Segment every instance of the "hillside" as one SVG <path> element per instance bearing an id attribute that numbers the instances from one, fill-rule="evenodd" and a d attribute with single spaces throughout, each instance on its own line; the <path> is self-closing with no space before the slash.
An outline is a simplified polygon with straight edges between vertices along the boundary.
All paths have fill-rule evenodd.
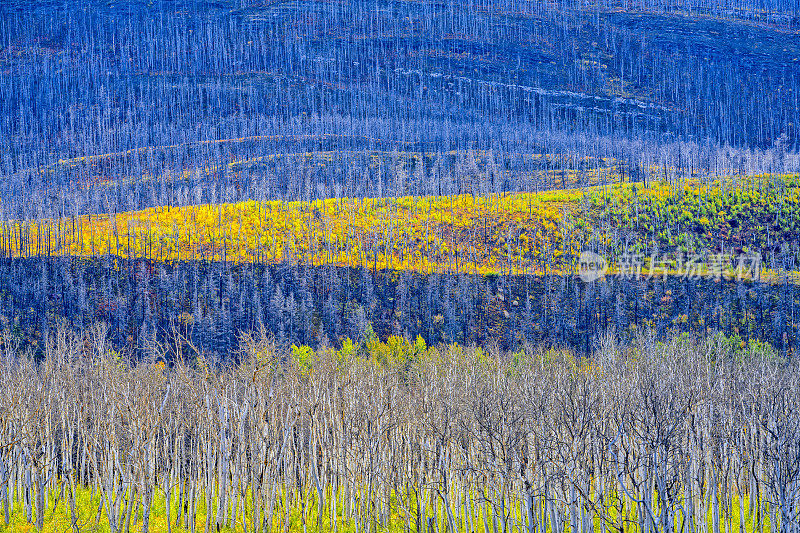
<path id="1" fill-rule="evenodd" d="M 132 211 L 150 207 L 259 200 L 503 193 L 565 187 L 561 175 L 571 172 L 579 178 L 566 186 L 586 187 L 593 173 L 609 171 L 638 179 L 651 167 L 667 170 L 667 178 L 800 172 L 799 44 L 796 2 L 618 2 L 609 0 L 586 5 L 580 2 L 355 0 L 319 1 L 112 2 L 89 0 L 79 3 L 3 2 L 0 12 L 0 110 L 0 190 L 6 218 L 36 218 Z M 397 164 L 399 157 L 372 157 L 405 152 L 432 154 L 421 166 Z M 471 152 L 491 152 L 493 165 L 474 169 Z"/>

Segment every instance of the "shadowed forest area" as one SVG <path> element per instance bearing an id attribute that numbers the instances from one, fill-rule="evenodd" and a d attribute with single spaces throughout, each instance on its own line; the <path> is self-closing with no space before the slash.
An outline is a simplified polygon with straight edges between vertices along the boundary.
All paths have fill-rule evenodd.
<path id="1" fill-rule="evenodd" d="M 385 340 L 390 335 L 413 340 L 419 336 L 428 344 L 496 345 L 509 351 L 527 342 L 571 349 L 588 356 L 605 333 L 613 332 L 621 339 L 631 339 L 641 327 L 664 337 L 683 333 L 707 335 L 718 331 L 741 339 L 768 342 L 785 355 L 797 353 L 800 285 L 787 279 L 770 282 L 700 278 L 639 279 L 616 277 L 588 284 L 573 276 L 494 276 L 382 272 L 336 267 L 312 267 L 190 262 L 163 264 L 144 261 L 117 262 L 55 258 L 51 260 L 15 260 L 0 262 L 0 321 L 6 332 L 2 343 L 17 350 L 31 348 L 35 357 L 43 356 L 48 337 L 64 326 L 82 332 L 100 321 L 108 326 L 107 339 L 115 348 L 136 354 L 162 347 L 162 357 L 169 362 L 203 356 L 220 362 L 237 355 L 242 333 L 267 328 L 279 344 L 340 347 L 346 339 L 363 343 L 371 334 Z"/>

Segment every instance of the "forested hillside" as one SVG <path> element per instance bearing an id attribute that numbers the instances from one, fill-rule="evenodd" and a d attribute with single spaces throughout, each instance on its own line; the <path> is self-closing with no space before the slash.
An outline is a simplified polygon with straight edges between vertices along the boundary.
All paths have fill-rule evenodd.
<path id="1" fill-rule="evenodd" d="M 798 7 L 795 2 L 645 2 L 630 4 L 504 0 L 459 2 L 355 0 L 337 2 L 298 0 L 282 2 L 4 2 L 0 9 L 0 154 L 4 216 L 23 219 L 130 211 L 148 207 L 271 199 L 310 200 L 322 197 L 370 197 L 522 191 L 582 185 L 608 173 L 640 179 L 656 167 L 666 180 L 676 176 L 797 172 L 800 136 Z M 473 165 L 475 150 L 489 152 L 485 165 Z M 403 151 L 428 155 L 416 158 L 392 156 Z"/>
<path id="2" fill-rule="evenodd" d="M 87 2 L 3 2 L 0 8 L 0 298 L 9 345 L 29 348 L 40 358 L 48 335 L 62 325 L 82 329 L 104 321 L 116 348 L 142 354 L 155 343 L 193 347 L 194 351 L 227 360 L 245 332 L 264 327 L 282 342 L 341 345 L 345 338 L 363 339 L 368 330 L 436 342 L 495 343 L 510 349 L 527 340 L 572 347 L 586 354 L 606 330 L 628 339 L 637 328 L 651 327 L 659 334 L 714 331 L 769 341 L 786 354 L 795 350 L 800 173 L 800 50 L 798 6 L 791 2 L 600 2 L 311 0 L 275 1 Z M 602 266 L 604 276 L 587 282 L 586 265 Z"/>
<path id="3" fill-rule="evenodd" d="M 800 533 L 800 3 L 788 0 L 0 0 L 0 532 L 231 533 Z"/>

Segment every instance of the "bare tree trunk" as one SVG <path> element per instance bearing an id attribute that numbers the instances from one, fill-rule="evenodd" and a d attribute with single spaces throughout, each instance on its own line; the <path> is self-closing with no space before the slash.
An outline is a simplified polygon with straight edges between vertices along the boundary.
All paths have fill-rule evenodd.
<path id="1" fill-rule="evenodd" d="M 42 468 L 38 466 L 36 473 L 36 527 L 40 532 L 44 526 L 45 504 L 45 496 L 44 492 L 45 488 L 43 478 Z"/>

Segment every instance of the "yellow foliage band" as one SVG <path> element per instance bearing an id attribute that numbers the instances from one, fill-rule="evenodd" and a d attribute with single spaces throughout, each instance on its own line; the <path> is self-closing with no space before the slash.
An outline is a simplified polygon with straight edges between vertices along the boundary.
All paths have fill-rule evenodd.
<path id="1" fill-rule="evenodd" d="M 97 215 L 22 223 L 5 223 L 0 230 L 0 248 L 5 257 L 116 255 L 125 258 L 143 258 L 162 261 L 195 260 L 250 262 L 297 262 L 305 264 L 412 270 L 417 272 L 530 273 L 541 271 L 564 254 L 577 250 L 565 216 L 578 205 L 583 192 L 570 190 L 535 194 L 522 193 L 499 196 L 407 197 L 392 199 L 334 199 L 309 202 L 251 201 L 227 204 L 156 208 L 112 215 Z"/>

